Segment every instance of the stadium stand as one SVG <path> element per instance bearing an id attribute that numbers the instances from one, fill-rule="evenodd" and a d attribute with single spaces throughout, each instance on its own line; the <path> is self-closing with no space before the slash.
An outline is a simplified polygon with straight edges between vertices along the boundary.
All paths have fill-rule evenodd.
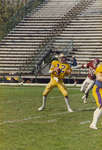
<path id="1" fill-rule="evenodd" d="M 36 69 L 43 61 L 44 58 L 49 54 L 51 50 L 54 51 L 61 51 L 65 48 L 67 44 L 73 42 L 73 49 L 75 50 L 70 51 L 69 58 L 73 55 L 75 55 L 79 64 L 86 63 L 91 59 L 97 57 L 102 60 L 101 56 L 102 52 L 102 18 L 101 20 L 102 14 L 102 0 L 63 0 L 64 1 L 59 0 L 47 0 L 42 4 L 35 10 L 30 13 L 24 17 L 22 21 L 12 29 L 8 35 L 1 41 L 0 46 L 0 74 L 8 74 L 12 73 L 19 74 L 27 75 L 33 73 Z M 77 73 L 76 69 L 73 74 Z M 78 70 L 79 74 L 82 72 Z M 53 47 L 51 46 L 53 42 Z M 84 73 L 86 76 L 86 71 Z"/>

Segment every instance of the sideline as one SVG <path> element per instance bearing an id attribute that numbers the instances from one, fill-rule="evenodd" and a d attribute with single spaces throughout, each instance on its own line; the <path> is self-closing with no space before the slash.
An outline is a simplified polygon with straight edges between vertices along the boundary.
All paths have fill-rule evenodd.
<path id="1" fill-rule="evenodd" d="M 45 86 L 49 83 L 44 84 L 38 83 L 0 83 L 0 85 L 14 86 Z M 75 87 L 81 87 L 81 84 L 77 84 L 76 86 L 73 84 L 65 84 L 66 86 Z"/>

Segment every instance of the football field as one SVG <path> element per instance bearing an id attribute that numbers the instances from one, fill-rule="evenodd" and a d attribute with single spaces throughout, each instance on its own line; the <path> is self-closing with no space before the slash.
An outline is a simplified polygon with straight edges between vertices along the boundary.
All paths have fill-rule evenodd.
<path id="1" fill-rule="evenodd" d="M 75 111 L 71 113 L 67 112 L 66 105 L 63 97 L 60 93 L 57 88 L 53 89 L 51 93 L 48 96 L 47 102 L 47 106 L 45 110 L 40 112 L 37 109 L 41 106 L 42 100 L 42 93 L 45 87 L 43 86 L 0 86 L 0 150 L 102 150 L 102 116 L 98 123 L 98 130 L 94 130 L 89 128 L 89 126 L 93 116 L 93 112 L 96 107 L 95 101 L 93 99 L 91 91 L 87 103 L 88 104 L 83 104 L 81 99 L 82 93 L 80 93 L 80 88 L 68 87 L 68 91 L 69 95 L 71 108 Z"/>

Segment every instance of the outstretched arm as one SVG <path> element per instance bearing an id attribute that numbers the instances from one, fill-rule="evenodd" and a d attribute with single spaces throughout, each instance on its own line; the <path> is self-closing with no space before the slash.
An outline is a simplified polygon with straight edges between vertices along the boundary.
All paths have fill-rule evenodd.
<path id="1" fill-rule="evenodd" d="M 87 64 L 81 64 L 83 65 L 79 65 L 71 67 L 73 69 L 77 69 L 86 68 L 87 66 Z"/>
<path id="2" fill-rule="evenodd" d="M 82 65 L 79 65 L 71 67 L 73 69 L 78 69 L 82 68 Z"/>
<path id="3" fill-rule="evenodd" d="M 68 68 L 65 73 L 66 75 L 70 75 L 72 71 L 72 68 Z"/>

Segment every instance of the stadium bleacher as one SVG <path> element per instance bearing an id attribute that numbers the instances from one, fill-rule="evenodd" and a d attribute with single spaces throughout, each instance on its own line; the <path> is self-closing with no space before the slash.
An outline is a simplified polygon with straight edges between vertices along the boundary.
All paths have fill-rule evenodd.
<path id="1" fill-rule="evenodd" d="M 34 68 L 39 62 L 43 62 L 43 58 L 45 58 L 48 49 L 45 48 L 49 41 L 53 41 L 53 48 L 52 51 L 62 51 L 66 45 L 72 41 L 74 50 L 70 51 L 69 58 L 73 55 L 75 56 L 79 64 L 86 63 L 93 58 L 98 57 L 102 62 L 102 18 L 101 20 L 102 14 L 102 1 L 100 0 L 94 1 L 96 0 L 62 0 L 64 1 L 58 0 L 46 0 L 43 4 L 38 7 L 36 12 L 35 10 L 23 18 L 23 20 L 16 26 L 10 32 L 0 43 L 0 73 L 3 74 L 10 74 L 10 73 L 28 75 L 34 72 Z M 84 76 L 86 73 L 86 71 L 83 71 Z M 76 71 L 74 69 L 73 76 Z"/>

